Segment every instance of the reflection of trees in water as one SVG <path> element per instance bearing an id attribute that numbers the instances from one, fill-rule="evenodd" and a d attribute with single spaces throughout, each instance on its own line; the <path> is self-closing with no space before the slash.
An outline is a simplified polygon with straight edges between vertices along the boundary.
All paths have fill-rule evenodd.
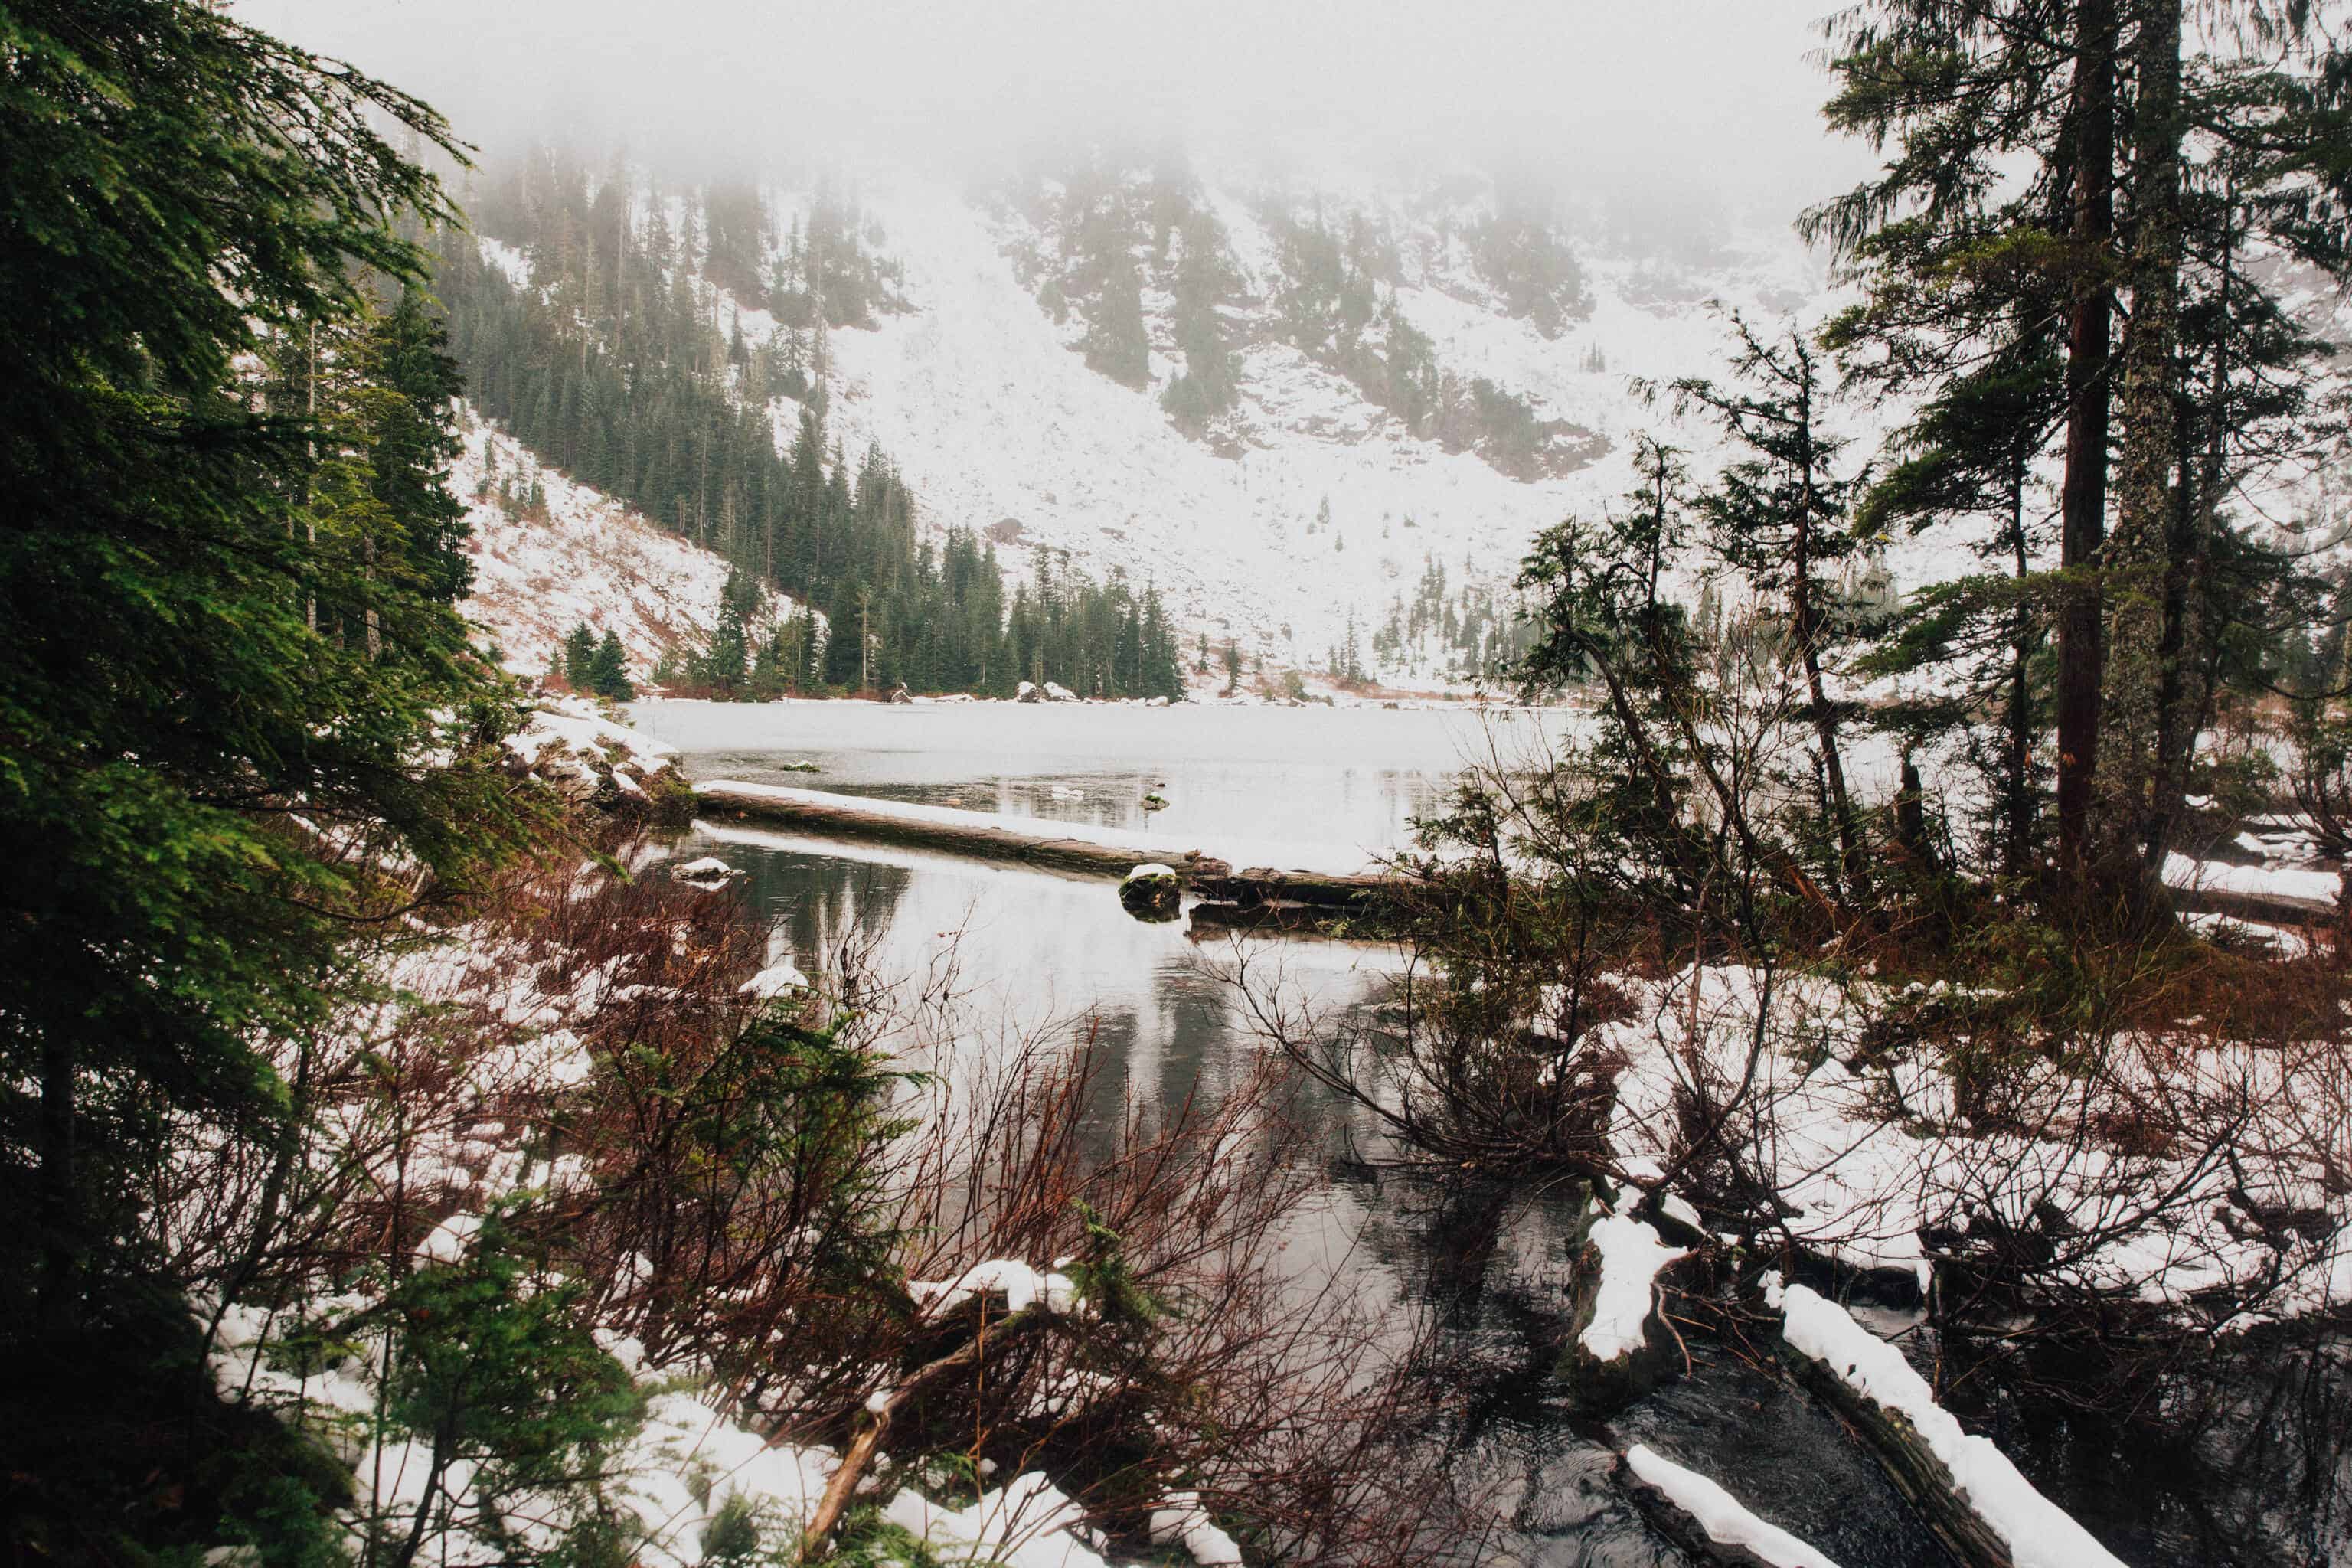
<path id="1" fill-rule="evenodd" d="M 747 895 L 754 916 L 772 924 L 792 953 L 804 965 L 827 963 L 842 946 L 871 936 L 887 927 L 917 874 L 906 868 L 777 849 L 745 855 L 739 848 L 728 858 L 749 873 Z"/>
<path id="2" fill-rule="evenodd" d="M 2291 1568 L 2352 1560 L 2352 1352 L 2339 1326 L 2315 1321 L 2274 1324 L 2220 1342 L 2150 1321 L 2137 1330 L 2115 1322 L 2078 1333 L 1947 1332 L 1938 1348 L 1954 1386 L 1949 1401 L 1965 1423 L 1992 1437 L 2046 1494 L 2137 1561 Z"/>

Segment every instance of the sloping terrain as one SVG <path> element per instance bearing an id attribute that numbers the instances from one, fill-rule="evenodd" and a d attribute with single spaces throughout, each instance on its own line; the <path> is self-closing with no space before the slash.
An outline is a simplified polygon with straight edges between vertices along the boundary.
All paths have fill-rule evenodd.
<path id="1" fill-rule="evenodd" d="M 467 505 L 475 582 L 464 611 L 509 670 L 536 677 L 560 663 L 563 637 L 577 624 L 620 637 L 632 679 L 644 681 L 666 650 L 702 648 L 718 622 L 729 567 L 719 556 L 655 525 L 622 503 L 539 464 L 524 448 L 468 412 L 464 418 L 466 448 L 451 468 L 450 487 Z M 535 483 L 541 502 L 530 500 Z"/>

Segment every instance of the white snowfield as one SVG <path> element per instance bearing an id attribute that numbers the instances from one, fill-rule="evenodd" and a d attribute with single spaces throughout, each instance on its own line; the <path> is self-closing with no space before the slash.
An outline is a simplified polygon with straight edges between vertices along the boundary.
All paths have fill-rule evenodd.
<path id="1" fill-rule="evenodd" d="M 564 637 L 579 623 L 620 637 L 632 680 L 644 681 L 663 652 L 678 646 L 699 649 L 717 625 L 729 568 L 720 557 L 660 528 L 619 501 L 547 467 L 534 468 L 548 505 L 544 521 L 509 512 L 496 503 L 499 479 L 521 477 L 534 461 L 520 444 L 464 411 L 464 448 L 451 467 L 450 488 L 467 504 L 475 584 L 462 610 L 511 672 L 542 676 L 559 663 Z M 790 598 L 776 595 L 761 629 L 793 608 Z"/>
<path id="2" fill-rule="evenodd" d="M 1743 1548 L 1774 1568 L 1839 1568 L 1832 1559 L 1796 1537 L 1754 1514 L 1717 1483 L 1665 1458 L 1645 1445 L 1636 1444 L 1626 1451 L 1627 1467 L 1643 1482 L 1657 1489 L 1700 1527 L 1710 1541 L 1725 1548 Z"/>
<path id="3" fill-rule="evenodd" d="M 860 170 L 860 205 L 881 227 L 877 249 L 903 263 L 908 311 L 832 334 L 830 428 L 852 455 L 877 441 L 909 479 L 929 524 L 1001 529 L 1000 559 L 1024 577 L 1039 550 L 1065 550 L 1097 577 L 1117 569 L 1159 585 L 1182 629 L 1231 635 L 1271 664 L 1319 664 L 1353 612 L 1364 649 L 1399 593 L 1409 598 L 1428 561 L 1495 588 L 1506 587 L 1534 533 L 1572 511 L 1591 515 L 1631 485 L 1631 437 L 1666 417 L 1628 395 L 1628 375 L 1664 378 L 1717 371 L 1726 333 L 1707 301 L 1720 297 L 1769 324 L 1791 311 L 1811 320 L 1830 302 L 1817 260 L 1783 230 L 1764 227 L 1735 234 L 1703 268 L 1592 254 L 1581 255 L 1593 313 L 1552 340 L 1507 314 L 1453 234 L 1492 210 L 1488 194 L 1436 202 L 1424 191 L 1366 184 L 1320 202 L 1333 223 L 1359 210 L 1396 232 L 1406 275 L 1397 310 L 1433 341 L 1440 364 L 1464 383 L 1485 377 L 1612 443 L 1609 455 L 1580 471 L 1527 483 L 1506 477 L 1479 456 L 1412 437 L 1345 380 L 1268 335 L 1264 319 L 1285 279 L 1254 176 L 1203 172 L 1203 199 L 1223 226 L 1240 287 L 1226 313 L 1242 338 L 1239 407 L 1197 441 L 1171 424 L 1159 399 L 1181 366 L 1166 293 L 1146 284 L 1152 385 L 1132 389 L 1094 372 L 1075 347 L 1086 331 L 1078 311 L 1058 325 L 1024 285 L 1008 251 L 1053 242 L 1017 214 L 976 204 L 964 191 L 894 168 Z M 1429 659 L 1407 654 L 1373 671 L 1396 683 L 1435 684 Z M 805 195 L 776 191 L 780 226 L 807 205 Z M 757 338 L 773 326 L 765 310 L 740 309 L 744 332 Z M 1304 218 L 1318 201 L 1296 192 L 1281 204 Z M 780 403 L 777 426 L 788 439 L 800 409 Z M 1306 532 L 1328 497 L 1333 527 Z M 1706 449 L 1710 438 L 1697 430 L 1678 433 L 1683 446 Z M 1596 346 L 1609 368 L 1586 368 Z"/>
<path id="4" fill-rule="evenodd" d="M 1783 1335 L 1788 1343 L 1886 1411 L 1903 1416 L 1952 1476 L 1961 1497 L 2009 1545 L 2015 1568 L 2122 1568 L 2122 1563 L 2067 1513 L 2039 1493 L 1988 1438 L 1965 1433 L 1956 1418 L 1936 1402 L 1927 1383 L 1893 1345 L 1871 1333 L 1837 1305 L 1800 1284 L 1783 1289 Z"/>

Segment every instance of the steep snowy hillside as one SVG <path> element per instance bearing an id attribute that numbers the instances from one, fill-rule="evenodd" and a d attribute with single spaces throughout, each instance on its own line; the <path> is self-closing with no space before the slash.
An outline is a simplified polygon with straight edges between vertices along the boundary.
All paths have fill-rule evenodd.
<path id="1" fill-rule="evenodd" d="M 931 523 L 982 530 L 1016 573 L 1042 551 L 1065 551 L 1088 570 L 1156 581 L 1181 625 L 1236 637 L 1270 663 L 1319 664 L 1351 621 L 1368 637 L 1436 563 L 1459 585 L 1499 586 L 1538 527 L 1612 500 L 1630 483 L 1630 436 L 1664 417 L 1632 395 L 1628 381 L 1712 371 L 1725 338 L 1709 302 L 1718 299 L 1765 321 L 1818 314 L 1823 294 L 1818 268 L 1791 237 L 1768 233 L 1736 236 L 1701 266 L 1570 252 L 1555 237 L 1536 259 L 1565 257 L 1571 281 L 1524 279 L 1483 261 L 1477 238 L 1499 221 L 1487 196 L 1455 195 L 1443 204 L 1381 195 L 1275 197 L 1207 184 L 1191 185 L 1190 210 L 1212 221 L 1178 233 L 1175 263 L 1156 262 L 1149 235 L 1134 244 L 1144 351 L 1123 363 L 1104 345 L 1103 304 L 1078 292 L 1085 254 L 1047 195 L 1024 203 L 896 174 L 866 177 L 859 201 L 902 274 L 910 311 L 830 335 L 831 429 L 851 452 L 876 440 L 898 461 Z M 1338 233 L 1344 224 L 1380 235 L 1387 274 L 1375 300 L 1390 342 L 1421 342 L 1467 428 L 1376 403 L 1378 368 L 1300 348 L 1282 312 L 1302 310 L 1301 232 Z M 1181 419 L 1164 405 L 1188 364 L 1175 299 L 1158 280 L 1180 270 L 1183 236 L 1213 233 L 1222 279 L 1217 317 L 1233 354 L 1231 408 L 1207 420 Z M 1476 424 L 1474 392 L 1517 423 L 1518 445 Z M 1377 674 L 1433 674 L 1444 658 L 1407 647 Z M 763 312 L 743 312 L 746 333 L 769 327 Z M 785 403 L 779 426 L 789 435 L 798 409 Z"/>
<path id="2" fill-rule="evenodd" d="M 474 585 L 463 611 L 510 671 L 537 677 L 559 663 L 562 638 L 578 623 L 620 637 L 633 679 L 645 680 L 663 653 L 679 646 L 698 651 L 717 624 L 729 568 L 719 556 L 656 527 L 629 508 L 537 462 L 523 447 L 467 411 L 462 415 L 466 448 L 451 468 L 450 487 L 467 505 Z M 773 595 L 770 616 L 790 613 L 790 600 Z"/>

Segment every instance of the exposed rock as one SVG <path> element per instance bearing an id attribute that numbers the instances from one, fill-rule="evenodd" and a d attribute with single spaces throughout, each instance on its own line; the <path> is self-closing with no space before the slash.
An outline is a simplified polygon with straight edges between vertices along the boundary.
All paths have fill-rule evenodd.
<path id="1" fill-rule="evenodd" d="M 1150 813 L 1166 809 L 1170 803 L 1164 795 L 1154 791 L 1145 794 L 1140 803 L 1143 810 Z"/>
<path id="2" fill-rule="evenodd" d="M 1182 881 L 1177 871 L 1163 864 L 1150 863 L 1134 867 L 1119 883 L 1119 900 L 1129 915 L 1147 921 L 1163 921 L 1176 919 L 1181 910 Z"/>
<path id="3" fill-rule="evenodd" d="M 1052 681 L 1046 681 L 1044 689 L 1045 700 L 1055 702 L 1072 702 L 1079 700 L 1077 694 L 1068 689 Z"/>
<path id="4" fill-rule="evenodd" d="M 913 700 L 908 688 L 904 682 L 900 682 L 888 695 L 887 701 L 894 704 L 911 703 Z"/>
<path id="5" fill-rule="evenodd" d="M 1024 680 L 1019 683 L 1016 689 L 1015 700 L 1024 703 L 1034 703 L 1045 700 L 1045 694 L 1034 683 Z"/>

